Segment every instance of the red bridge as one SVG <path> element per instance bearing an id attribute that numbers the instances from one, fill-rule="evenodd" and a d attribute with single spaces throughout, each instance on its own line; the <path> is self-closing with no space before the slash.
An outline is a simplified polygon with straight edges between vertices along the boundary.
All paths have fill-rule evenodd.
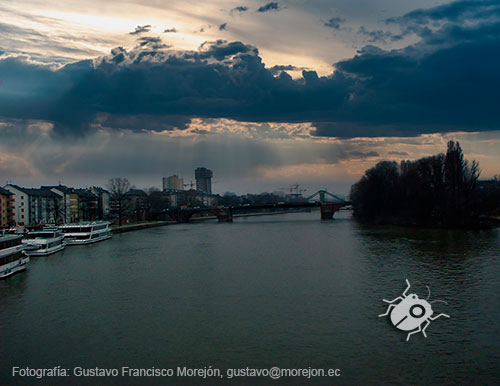
<path id="1" fill-rule="evenodd" d="M 234 212 L 245 212 L 274 209 L 276 210 L 283 209 L 294 209 L 319 207 L 321 211 L 321 220 L 332 220 L 334 213 L 343 207 L 350 206 L 351 202 L 344 199 L 325 190 L 320 190 L 302 201 L 296 202 L 284 202 L 265 204 L 252 204 L 224 207 L 183 208 L 169 210 L 168 213 L 172 219 L 178 222 L 189 222 L 190 218 L 196 213 L 209 212 L 216 216 L 219 222 L 232 222 Z"/>

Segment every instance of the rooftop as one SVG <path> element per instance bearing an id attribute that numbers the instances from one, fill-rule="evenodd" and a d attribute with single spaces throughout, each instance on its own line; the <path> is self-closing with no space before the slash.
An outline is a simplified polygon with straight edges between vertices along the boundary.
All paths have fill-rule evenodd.
<path id="1" fill-rule="evenodd" d="M 0 194 L 8 196 L 13 195 L 13 193 L 1 187 L 0 188 Z"/>

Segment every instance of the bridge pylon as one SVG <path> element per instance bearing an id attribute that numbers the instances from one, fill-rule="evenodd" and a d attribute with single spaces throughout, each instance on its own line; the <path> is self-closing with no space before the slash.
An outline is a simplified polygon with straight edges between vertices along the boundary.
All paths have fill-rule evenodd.
<path id="1" fill-rule="evenodd" d="M 227 207 L 223 207 L 225 208 L 214 208 L 211 210 L 213 214 L 217 217 L 219 223 L 222 222 L 233 222 L 233 218 L 232 209 Z"/>
<path id="2" fill-rule="evenodd" d="M 320 206 L 321 214 L 321 220 L 333 220 L 333 217 L 334 213 L 338 211 L 343 205 L 344 204 L 340 204 L 331 202 L 322 202 Z"/>

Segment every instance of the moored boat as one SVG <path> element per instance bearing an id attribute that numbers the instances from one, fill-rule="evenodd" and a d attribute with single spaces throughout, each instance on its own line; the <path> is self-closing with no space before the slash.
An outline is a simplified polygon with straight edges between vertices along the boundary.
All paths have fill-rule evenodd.
<path id="1" fill-rule="evenodd" d="M 88 222 L 86 223 L 60 225 L 59 229 L 64 233 L 67 246 L 68 245 L 83 245 L 97 242 L 111 238 L 111 232 L 108 222 Z"/>
<path id="2" fill-rule="evenodd" d="M 26 234 L 22 242 L 25 246 L 26 253 L 30 256 L 46 256 L 64 249 L 66 245 L 65 240 L 64 242 L 65 236 L 61 231 L 56 228 L 46 228 L 39 231 L 32 231 Z"/>
<path id="3" fill-rule="evenodd" d="M 0 235 L 0 278 L 5 278 L 25 269 L 27 264 L 30 260 L 29 256 L 24 251 L 24 246 L 22 243 L 22 235 L 13 235 L 2 232 Z"/>

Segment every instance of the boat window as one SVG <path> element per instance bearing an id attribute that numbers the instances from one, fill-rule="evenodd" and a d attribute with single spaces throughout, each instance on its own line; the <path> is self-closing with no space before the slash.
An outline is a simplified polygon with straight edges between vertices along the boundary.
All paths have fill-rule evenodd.
<path id="1" fill-rule="evenodd" d="M 22 257 L 22 253 L 23 252 L 19 251 L 15 253 L 7 256 L 1 257 L 0 258 L 0 266 L 3 265 L 7 264 L 20 259 Z"/>
<path id="2" fill-rule="evenodd" d="M 18 238 L 12 238 L 7 240 L 1 241 L 0 242 L 0 249 L 4 249 L 19 245 L 21 244 L 21 237 L 16 237 Z"/>
<path id="3" fill-rule="evenodd" d="M 43 232 L 30 232 L 24 237 L 28 239 L 41 238 L 50 238 L 54 237 L 54 235 L 53 233 Z"/>
<path id="4" fill-rule="evenodd" d="M 75 226 L 77 227 L 72 227 L 62 228 L 62 231 L 65 233 L 78 233 L 91 232 L 91 227 L 88 226 L 82 227 Z"/>

